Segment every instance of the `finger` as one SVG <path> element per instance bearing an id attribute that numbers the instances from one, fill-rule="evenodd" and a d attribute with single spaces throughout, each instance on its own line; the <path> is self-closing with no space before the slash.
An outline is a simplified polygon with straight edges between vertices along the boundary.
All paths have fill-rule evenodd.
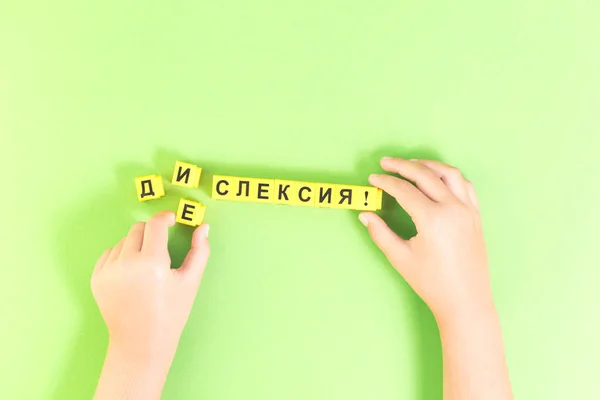
<path id="1" fill-rule="evenodd" d="M 210 253 L 210 247 L 208 239 L 209 225 L 207 224 L 203 224 L 194 230 L 190 250 L 177 272 L 183 274 L 185 278 L 190 280 L 195 286 L 199 285 L 207 263 Z"/>
<path id="2" fill-rule="evenodd" d="M 108 249 L 104 251 L 97 261 L 94 268 L 94 271 L 96 271 L 102 268 L 106 262 L 108 258 L 111 253 L 112 249 Z"/>
<path id="3" fill-rule="evenodd" d="M 395 268 L 402 274 L 406 263 L 405 260 L 410 250 L 408 242 L 396 235 L 382 219 L 376 214 L 372 212 L 364 212 L 359 215 L 360 222 L 366 226 L 373 241 L 380 249 Z"/>
<path id="4" fill-rule="evenodd" d="M 369 177 L 369 181 L 372 185 L 381 189 L 395 198 L 398 202 L 415 221 L 426 213 L 428 209 L 434 205 L 434 202 L 426 196 L 418 189 L 409 182 L 400 178 L 383 174 L 374 174 Z"/>
<path id="5" fill-rule="evenodd" d="M 471 201 L 469 194 L 468 195 L 467 183 L 459 169 L 438 161 L 428 160 L 418 160 L 417 162 L 422 164 L 434 171 L 456 197 L 464 203 L 468 205 Z"/>
<path id="6" fill-rule="evenodd" d="M 396 173 L 412 182 L 428 197 L 432 200 L 437 202 L 451 199 L 452 195 L 447 187 L 433 171 L 420 163 L 397 158 L 386 158 L 381 159 L 381 166 L 386 171 Z"/>
<path id="7" fill-rule="evenodd" d="M 480 211 L 478 197 L 476 193 L 473 185 L 471 182 L 467 182 L 467 188 L 471 201 L 475 207 L 477 211 Z"/>
<path id="8" fill-rule="evenodd" d="M 170 211 L 164 211 L 155 215 L 146 223 L 143 238 L 143 242 L 141 250 L 144 254 L 151 256 L 168 256 L 168 238 L 169 228 L 175 224 L 175 214 Z"/>
<path id="9" fill-rule="evenodd" d="M 125 240 L 121 254 L 126 256 L 127 255 L 135 254 L 140 252 L 143 241 L 145 227 L 146 223 L 142 222 L 136 222 L 131 228 Z"/>
<path id="10" fill-rule="evenodd" d="M 115 246 L 111 251 L 109 256 L 105 264 L 109 264 L 117 260 L 119 257 L 122 251 L 123 246 L 126 238 L 122 238 Z"/>

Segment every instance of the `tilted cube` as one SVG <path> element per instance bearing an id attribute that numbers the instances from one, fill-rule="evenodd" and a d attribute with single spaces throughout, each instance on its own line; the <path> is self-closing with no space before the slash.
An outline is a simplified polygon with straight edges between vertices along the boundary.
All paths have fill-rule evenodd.
<path id="1" fill-rule="evenodd" d="M 179 161 L 176 161 L 172 180 L 172 184 L 179 186 L 190 188 L 198 188 L 202 172 L 202 168 L 192 164 Z"/>
<path id="2" fill-rule="evenodd" d="M 160 198 L 165 195 L 164 186 L 162 176 L 156 174 L 134 178 L 135 182 L 138 199 L 141 202 Z"/>

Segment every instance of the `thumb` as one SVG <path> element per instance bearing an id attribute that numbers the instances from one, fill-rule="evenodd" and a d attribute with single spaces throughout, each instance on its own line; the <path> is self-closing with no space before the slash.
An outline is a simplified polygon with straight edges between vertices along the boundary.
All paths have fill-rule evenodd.
<path id="1" fill-rule="evenodd" d="M 403 274 L 404 267 L 406 263 L 406 259 L 410 250 L 407 242 L 392 231 L 389 227 L 377 214 L 370 212 L 364 212 L 359 215 L 359 220 L 367 227 L 369 234 L 374 242 L 384 254 L 397 271 Z"/>
<path id="2" fill-rule="evenodd" d="M 185 278 L 191 280 L 197 287 L 200 283 L 210 254 L 210 247 L 208 239 L 209 225 L 207 224 L 203 224 L 194 231 L 191 243 L 191 247 L 181 266 L 178 270 Z"/>

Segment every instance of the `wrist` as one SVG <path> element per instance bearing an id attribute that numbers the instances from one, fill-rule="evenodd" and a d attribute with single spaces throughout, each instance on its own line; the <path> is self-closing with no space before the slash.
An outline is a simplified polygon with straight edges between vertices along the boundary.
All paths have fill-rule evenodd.
<path id="1" fill-rule="evenodd" d="M 168 373 L 172 359 L 139 353 L 133 346 L 125 346 L 111 339 L 108 348 L 95 399 L 125 399 L 140 400 L 159 399 L 161 395 Z"/>
<path id="2" fill-rule="evenodd" d="M 124 373 L 132 374 L 132 376 L 147 377 L 153 379 L 157 379 L 166 378 L 174 356 L 171 352 L 166 352 L 158 346 L 153 347 L 149 346 L 141 346 L 139 344 L 133 344 L 123 343 L 111 338 L 108 346 L 106 360 L 107 363 L 118 364 L 122 368 Z"/>
<path id="3" fill-rule="evenodd" d="M 175 351 L 168 349 L 162 344 L 158 343 L 154 344 L 141 341 L 119 340 L 120 339 L 109 337 L 108 344 L 107 354 L 113 355 L 121 360 L 131 364 L 141 364 L 155 366 L 166 364 L 170 365 L 175 355 Z"/>
<path id="4" fill-rule="evenodd" d="M 153 365 L 166 363 L 170 364 L 174 357 L 178 343 L 172 346 L 173 341 L 163 335 L 153 335 L 155 336 L 145 335 L 143 337 L 128 335 L 119 335 L 111 333 L 109 336 L 108 351 L 116 354 L 120 357 L 129 361 L 137 363 L 143 363 Z"/>
<path id="5" fill-rule="evenodd" d="M 441 334 L 447 331 L 458 331 L 466 329 L 474 329 L 479 326 L 485 326 L 498 323 L 499 319 L 497 311 L 494 304 L 490 301 L 479 306 L 466 308 L 457 308 L 448 312 L 438 314 L 434 314 L 437 324 Z"/>

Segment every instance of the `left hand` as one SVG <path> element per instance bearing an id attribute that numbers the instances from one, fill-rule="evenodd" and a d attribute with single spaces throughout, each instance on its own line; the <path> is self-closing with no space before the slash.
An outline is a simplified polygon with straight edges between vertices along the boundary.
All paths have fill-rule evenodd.
<path id="1" fill-rule="evenodd" d="M 165 211 L 154 216 L 147 223 L 139 222 L 133 225 L 128 235 L 113 248 L 105 251 L 98 261 L 91 279 L 91 288 L 109 332 L 109 351 L 115 351 L 140 361 L 158 361 L 171 365 L 180 337 L 189 315 L 209 256 L 208 225 L 204 224 L 197 228 L 193 235 L 190 251 L 179 269 L 170 269 L 171 261 L 168 250 L 168 229 L 175 224 L 175 213 Z"/>

